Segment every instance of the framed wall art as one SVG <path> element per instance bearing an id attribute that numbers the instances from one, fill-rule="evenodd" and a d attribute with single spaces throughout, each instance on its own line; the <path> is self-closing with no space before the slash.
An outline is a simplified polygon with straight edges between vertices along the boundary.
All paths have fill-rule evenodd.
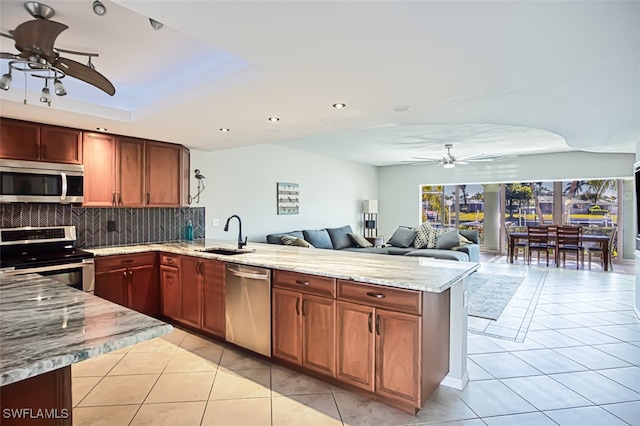
<path id="1" fill-rule="evenodd" d="M 292 215 L 299 214 L 299 184 L 293 183 L 277 182 L 277 215 Z"/>

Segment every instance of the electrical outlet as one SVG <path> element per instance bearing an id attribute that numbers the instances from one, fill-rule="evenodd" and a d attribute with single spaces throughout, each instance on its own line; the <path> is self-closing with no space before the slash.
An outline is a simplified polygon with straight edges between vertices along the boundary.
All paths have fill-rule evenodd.
<path id="1" fill-rule="evenodd" d="M 110 232 L 117 232 L 117 228 L 116 223 L 114 220 L 108 220 L 107 223 L 107 231 Z"/>
<path id="2" fill-rule="evenodd" d="M 212 219 L 212 226 L 219 226 L 219 219 Z"/>

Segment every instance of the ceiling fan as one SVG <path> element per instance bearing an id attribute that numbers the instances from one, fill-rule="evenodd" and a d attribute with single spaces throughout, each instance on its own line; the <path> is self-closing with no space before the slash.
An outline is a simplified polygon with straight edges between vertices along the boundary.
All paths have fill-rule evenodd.
<path id="1" fill-rule="evenodd" d="M 9 59 L 9 72 L 0 78 L 0 89 L 7 90 L 11 87 L 12 71 L 19 71 L 44 80 L 44 87 L 40 101 L 50 103 L 49 82 L 51 82 L 58 96 L 66 96 L 66 91 L 60 80 L 66 76 L 73 77 L 94 86 L 112 96 L 116 93 L 112 83 L 105 77 L 96 71 L 91 59 L 99 54 L 72 51 L 54 47 L 55 40 L 69 26 L 49 19 L 56 13 L 53 9 L 43 4 L 36 2 L 25 2 L 24 7 L 36 19 L 27 21 L 19 25 L 8 34 L 0 32 L 1 36 L 14 40 L 15 46 L 19 53 L 0 52 L 0 59 Z M 60 53 L 89 57 L 87 65 L 61 56 Z"/>
<path id="2" fill-rule="evenodd" d="M 471 162 L 485 162 L 492 161 L 501 157 L 500 155 L 489 156 L 485 156 L 484 153 L 477 153 L 459 157 L 454 156 L 451 152 L 453 145 L 451 144 L 446 144 L 445 147 L 446 151 L 443 155 L 441 159 L 437 159 L 422 157 L 412 157 L 413 160 L 403 161 L 404 163 L 408 163 L 412 165 L 433 164 L 440 164 L 445 168 L 453 168 L 456 164 L 465 165 L 469 164 Z"/>

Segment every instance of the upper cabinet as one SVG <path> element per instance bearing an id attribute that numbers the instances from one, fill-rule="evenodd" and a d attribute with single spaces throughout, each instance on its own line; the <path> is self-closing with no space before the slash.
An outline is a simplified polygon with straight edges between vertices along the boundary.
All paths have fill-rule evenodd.
<path id="1" fill-rule="evenodd" d="M 83 164 L 82 145 L 82 134 L 80 130 L 2 118 L 0 122 L 0 158 L 22 160 L 53 162 L 73 164 Z"/>
<path id="2" fill-rule="evenodd" d="M 85 153 L 84 198 L 86 207 L 102 207 L 106 206 L 125 207 L 174 207 L 185 205 L 184 189 L 188 182 L 189 159 L 184 160 L 184 151 L 188 154 L 188 150 L 180 145 L 149 141 L 133 138 L 108 135 L 100 133 L 85 133 L 83 141 Z"/>

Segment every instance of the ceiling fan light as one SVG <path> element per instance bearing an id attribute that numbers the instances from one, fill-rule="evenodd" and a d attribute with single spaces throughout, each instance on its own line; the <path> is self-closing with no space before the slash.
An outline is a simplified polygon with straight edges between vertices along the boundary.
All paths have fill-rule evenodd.
<path id="1" fill-rule="evenodd" d="M 59 79 L 55 79 L 54 82 L 54 86 L 55 94 L 58 96 L 65 96 L 67 93 L 65 88 L 63 84 Z"/>
<path id="2" fill-rule="evenodd" d="M 93 10 L 96 15 L 101 16 L 105 15 L 107 12 L 106 6 L 100 1 L 99 0 L 95 0 L 92 5 Z"/>
<path id="3" fill-rule="evenodd" d="M 443 164 L 443 167 L 448 169 L 453 168 L 455 167 L 455 163 L 451 162 L 447 162 Z"/>
<path id="4" fill-rule="evenodd" d="M 5 90 L 5 91 L 9 89 L 11 85 L 12 79 L 12 77 L 10 73 L 5 73 L 0 79 L 0 89 Z"/>
<path id="5" fill-rule="evenodd" d="M 50 91 L 48 87 L 45 86 L 42 90 L 40 100 L 40 102 L 46 103 L 50 103 L 51 99 Z"/>

